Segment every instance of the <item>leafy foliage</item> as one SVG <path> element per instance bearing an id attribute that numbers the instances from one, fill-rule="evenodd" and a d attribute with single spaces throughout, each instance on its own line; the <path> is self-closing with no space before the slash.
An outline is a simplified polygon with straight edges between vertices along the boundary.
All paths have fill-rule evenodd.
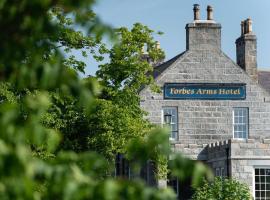
<path id="1" fill-rule="evenodd" d="M 100 65 L 96 75 L 103 88 L 102 93 L 96 103 L 97 103 L 95 110 L 96 115 L 90 117 L 90 121 L 91 133 L 88 140 L 89 147 L 94 147 L 96 151 L 101 151 L 106 157 L 111 158 L 117 153 L 125 153 L 125 145 L 131 138 L 142 138 L 150 131 L 151 127 L 150 123 L 144 119 L 145 112 L 140 108 L 140 98 L 138 93 L 141 87 L 145 85 L 153 84 L 153 78 L 150 76 L 146 76 L 146 74 L 152 71 L 153 67 L 147 60 L 143 59 L 144 53 L 142 50 L 146 45 L 149 53 L 149 59 L 156 62 L 164 57 L 164 52 L 158 48 L 157 43 L 154 39 L 152 30 L 142 24 L 136 23 L 131 30 L 123 27 L 115 30 L 118 40 L 118 42 L 108 51 L 109 57 L 109 62 L 105 64 Z"/>
<path id="2" fill-rule="evenodd" d="M 113 32 L 99 20 L 91 10 L 94 0 L 75 1 L 55 0 L 8 1 L 2 0 L 0 4 L 0 36 L 1 40 L 0 51 L 0 79 L 1 83 L 0 94 L 0 199 L 6 200 L 11 199 L 62 199 L 67 200 L 98 199 L 102 200 L 119 199 L 154 199 L 158 200 L 175 199 L 175 194 L 169 189 L 160 190 L 156 188 L 147 187 L 142 181 L 137 180 L 131 181 L 111 178 L 106 176 L 108 171 L 108 158 L 117 151 L 125 151 L 131 160 L 135 158 L 142 163 L 157 156 L 168 157 L 170 152 L 166 134 L 161 131 L 148 135 L 149 125 L 143 118 L 144 113 L 139 107 L 138 89 L 144 84 L 151 84 L 151 78 L 143 76 L 152 69 L 147 62 L 140 59 L 142 46 L 147 44 L 150 58 L 154 61 L 163 55 L 150 35 L 152 31 L 137 23 L 131 32 L 124 28 L 116 30 L 121 41 L 108 51 L 101 42 L 101 35 Z M 101 67 L 98 77 L 103 89 L 101 96 L 97 97 L 100 92 L 100 87 L 95 79 L 80 79 L 78 72 L 84 72 L 85 64 L 77 60 L 73 56 L 65 57 L 63 51 L 69 52 L 74 49 L 79 50 L 84 56 L 91 55 L 98 60 L 102 60 L 101 54 L 109 52 L 111 58 L 110 62 Z M 101 152 L 106 158 L 92 151 L 86 150 L 95 150 Z M 74 27 L 84 27 L 84 31 L 77 31 Z"/>
<path id="3" fill-rule="evenodd" d="M 126 151 L 125 147 L 128 142 L 133 138 L 141 138 L 150 130 L 149 125 L 144 119 L 133 114 L 131 110 L 127 107 L 116 104 L 115 105 L 113 101 L 100 99 L 96 101 L 96 106 L 94 110 L 95 115 L 90 115 L 89 119 L 90 134 L 87 136 L 87 142 L 88 148 L 99 152 L 110 160 L 113 160 L 117 152 L 118 153 L 125 153 Z"/>
<path id="4" fill-rule="evenodd" d="M 204 181 L 204 184 L 200 187 L 197 188 L 193 197 L 191 198 L 194 200 L 214 200 L 218 199 L 235 200 L 250 200 L 252 199 L 248 186 L 233 179 L 223 178 L 218 177 L 212 182 L 210 182 Z"/>
<path id="5" fill-rule="evenodd" d="M 119 40 L 109 51 L 109 55 L 110 61 L 107 63 L 99 66 L 99 70 L 97 72 L 97 78 L 101 81 L 101 85 L 104 87 L 101 98 L 108 100 L 111 100 L 120 106 L 126 107 L 136 115 L 141 116 L 145 114 L 140 108 L 138 91 L 145 85 L 154 85 L 153 78 L 152 76 L 145 76 L 153 70 L 152 64 L 164 58 L 164 52 L 158 47 L 157 43 L 153 38 L 153 30 L 150 29 L 142 24 L 136 23 L 131 30 L 123 27 L 115 30 Z M 148 59 L 144 59 L 145 53 L 143 49 L 147 46 Z M 150 59 L 152 63 L 148 63 Z"/>

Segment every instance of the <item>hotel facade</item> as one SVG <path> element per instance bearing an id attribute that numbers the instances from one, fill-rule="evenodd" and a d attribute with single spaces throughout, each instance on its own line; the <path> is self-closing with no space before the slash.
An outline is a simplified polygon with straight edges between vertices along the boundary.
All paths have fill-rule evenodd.
<path id="1" fill-rule="evenodd" d="M 212 168 L 215 175 L 232 177 L 248 185 L 255 199 L 270 199 L 270 72 L 257 70 L 257 39 L 252 30 L 252 22 L 250 18 L 241 22 L 241 34 L 236 41 L 236 62 L 229 58 L 221 49 L 221 25 L 213 20 L 213 10 L 211 6 L 207 6 L 207 20 L 200 20 L 199 13 L 199 5 L 195 4 L 193 9 L 194 13 L 194 21 L 186 25 L 186 50 L 173 58 L 154 67 L 153 76 L 157 85 L 162 89 L 162 93 L 154 93 L 147 87 L 140 91 L 141 107 L 149 113 L 148 118 L 152 123 L 161 125 L 166 123 L 170 125 L 171 129 L 170 141 L 173 152 L 180 152 L 191 159 L 198 160 L 208 164 Z M 175 185 L 177 191 L 181 186 Z"/>

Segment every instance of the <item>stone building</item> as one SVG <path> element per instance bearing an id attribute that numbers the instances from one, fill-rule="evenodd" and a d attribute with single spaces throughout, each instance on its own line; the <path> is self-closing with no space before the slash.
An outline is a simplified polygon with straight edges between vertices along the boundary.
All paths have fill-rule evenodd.
<path id="1" fill-rule="evenodd" d="M 224 53 L 221 48 L 221 25 L 213 20 L 213 10 L 211 6 L 207 6 L 207 20 L 200 20 L 199 13 L 199 5 L 195 4 L 194 9 L 194 21 L 186 25 L 186 50 L 182 53 L 154 68 L 153 75 L 158 86 L 162 88 L 162 94 L 154 93 L 147 87 L 140 92 L 141 100 L 141 107 L 149 113 L 148 117 L 151 122 L 157 124 L 169 123 L 171 127 L 171 134 L 170 139 L 172 148 L 176 152 L 180 152 L 193 159 L 202 161 L 208 164 L 217 176 L 229 176 L 248 184 L 255 199 L 270 199 L 270 72 L 264 71 L 258 71 L 257 66 L 256 36 L 252 31 L 252 23 L 251 19 L 244 20 L 241 24 L 241 35 L 236 41 L 236 49 L 237 61 L 235 62 Z"/>

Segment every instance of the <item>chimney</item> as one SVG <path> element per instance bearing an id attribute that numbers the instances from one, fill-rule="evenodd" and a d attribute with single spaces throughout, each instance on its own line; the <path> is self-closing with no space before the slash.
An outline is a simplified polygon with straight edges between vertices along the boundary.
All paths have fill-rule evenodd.
<path id="1" fill-rule="evenodd" d="M 211 6 L 207 6 L 207 20 L 200 20 L 199 17 L 199 5 L 195 3 L 193 8 L 194 14 L 194 20 L 192 23 L 188 23 L 186 26 L 186 49 L 189 50 L 206 50 L 221 49 L 221 25 L 213 20 L 213 9 Z"/>
<path id="2" fill-rule="evenodd" d="M 241 22 L 241 35 L 236 41 L 236 53 L 237 63 L 242 69 L 246 71 L 249 76 L 255 81 L 258 81 L 257 66 L 257 40 L 256 36 L 252 31 L 252 22 L 250 18 L 247 19 Z"/>
<path id="3" fill-rule="evenodd" d="M 212 6 L 208 5 L 207 8 L 207 20 L 213 20 L 213 10 Z"/>
<path id="4" fill-rule="evenodd" d="M 199 20 L 200 18 L 200 11 L 199 4 L 194 4 L 193 7 L 194 16 L 194 20 Z"/>
<path id="5" fill-rule="evenodd" d="M 163 58 L 159 60 L 154 63 L 151 64 L 154 66 L 154 67 L 159 65 L 163 63 L 164 62 L 164 58 Z M 161 50 L 161 45 L 159 41 L 157 41 L 156 46 L 157 49 Z"/>
<path id="6" fill-rule="evenodd" d="M 151 61 L 151 60 L 149 56 L 149 54 L 147 50 L 147 47 L 144 45 L 141 50 L 141 59 L 148 62 L 149 64 Z"/>
<path id="7" fill-rule="evenodd" d="M 141 59 L 148 62 L 150 64 L 155 67 L 156 66 L 157 66 L 163 63 L 164 62 L 164 58 L 156 61 L 154 63 L 153 60 L 150 58 L 147 46 L 143 46 L 141 50 Z M 158 40 L 155 45 L 156 48 L 160 50 L 161 48 L 160 42 Z"/>

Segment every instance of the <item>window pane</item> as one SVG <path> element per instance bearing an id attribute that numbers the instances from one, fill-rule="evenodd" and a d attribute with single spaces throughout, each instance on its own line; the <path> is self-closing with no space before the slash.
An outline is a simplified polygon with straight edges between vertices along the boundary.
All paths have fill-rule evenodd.
<path id="1" fill-rule="evenodd" d="M 233 126 L 234 128 L 234 138 L 241 138 L 246 139 L 248 136 L 248 108 L 234 108 L 233 112 L 234 122 L 233 120 L 234 124 Z"/>
<path id="2" fill-rule="evenodd" d="M 255 199 L 270 199 L 270 185 L 268 181 L 269 179 L 270 181 L 270 168 L 266 168 L 260 167 L 262 168 L 256 168 L 255 171 Z"/>
<path id="3" fill-rule="evenodd" d="M 177 131 L 177 124 L 172 124 L 172 131 Z"/>
<path id="4" fill-rule="evenodd" d="M 258 183 L 260 182 L 259 177 L 260 176 L 255 176 L 255 182 Z"/>
<path id="5" fill-rule="evenodd" d="M 176 139 L 176 132 L 172 132 L 171 134 L 171 138 Z"/>
<path id="6" fill-rule="evenodd" d="M 178 125 L 178 118 L 177 107 L 164 107 L 163 110 L 163 114 L 164 124 L 165 122 L 165 115 L 170 115 L 170 123 L 169 125 L 171 130 L 171 134 L 170 139 L 175 140 L 177 139 Z"/>

